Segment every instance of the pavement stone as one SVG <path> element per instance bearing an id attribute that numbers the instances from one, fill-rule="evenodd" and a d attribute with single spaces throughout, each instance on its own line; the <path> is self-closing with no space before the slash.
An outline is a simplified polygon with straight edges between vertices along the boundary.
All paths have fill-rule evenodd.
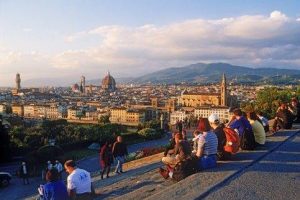
<path id="1" fill-rule="evenodd" d="M 204 199 L 210 200 L 227 199 L 240 199 L 247 200 L 260 199 L 264 200 L 283 199 L 295 200 L 300 198 L 300 192 L 299 188 L 300 182 L 300 132 L 296 136 L 290 139 L 285 143 L 273 152 L 241 173 L 237 174 L 227 181 L 220 185 L 209 193 Z"/>

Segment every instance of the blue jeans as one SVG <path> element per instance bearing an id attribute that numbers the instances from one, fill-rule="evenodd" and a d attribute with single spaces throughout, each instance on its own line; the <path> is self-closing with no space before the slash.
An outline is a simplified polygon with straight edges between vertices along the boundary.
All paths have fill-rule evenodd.
<path id="1" fill-rule="evenodd" d="M 117 164 L 115 172 L 117 173 L 118 172 L 122 172 L 123 171 L 122 168 L 122 164 L 123 164 L 125 160 L 124 156 L 117 156 L 115 159 L 117 160 Z"/>
<path id="2" fill-rule="evenodd" d="M 201 157 L 198 161 L 198 166 L 199 170 L 202 170 L 216 167 L 217 165 L 217 157 L 214 153 L 213 155 L 205 155 Z"/>

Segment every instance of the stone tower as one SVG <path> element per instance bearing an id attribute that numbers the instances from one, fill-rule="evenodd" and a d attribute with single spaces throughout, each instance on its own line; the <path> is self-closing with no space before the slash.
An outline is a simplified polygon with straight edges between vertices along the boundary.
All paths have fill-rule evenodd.
<path id="1" fill-rule="evenodd" d="M 16 75 L 16 80 L 15 78 L 16 84 L 16 89 L 19 91 L 21 88 L 21 80 L 20 75 L 18 72 Z"/>
<path id="2" fill-rule="evenodd" d="M 225 73 L 223 73 L 221 85 L 221 106 L 227 106 L 227 93 L 226 78 Z"/>
<path id="3" fill-rule="evenodd" d="M 80 84 L 82 88 L 81 91 L 83 93 L 87 92 L 86 91 L 85 84 L 85 77 L 83 76 L 81 76 L 81 84 Z"/>

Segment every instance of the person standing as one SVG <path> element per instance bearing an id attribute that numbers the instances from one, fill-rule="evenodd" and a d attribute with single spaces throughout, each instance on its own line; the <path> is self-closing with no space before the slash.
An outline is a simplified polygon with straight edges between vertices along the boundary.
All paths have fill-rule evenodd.
<path id="1" fill-rule="evenodd" d="M 64 200 L 68 199 L 68 194 L 67 189 L 64 183 L 60 180 L 59 179 L 59 174 L 56 168 L 53 168 L 46 173 L 46 179 L 47 183 L 45 185 L 41 185 L 38 189 L 40 196 L 40 200 Z"/>
<path id="2" fill-rule="evenodd" d="M 257 114 L 258 117 L 261 121 L 263 126 L 266 133 L 269 132 L 269 122 L 267 118 L 262 115 L 264 114 L 260 111 L 258 111 Z"/>
<path id="3" fill-rule="evenodd" d="M 100 164 L 102 168 L 101 177 L 102 180 L 103 178 L 103 176 L 106 171 L 106 178 L 109 178 L 109 173 L 111 168 L 111 164 L 113 163 L 112 144 L 107 141 L 105 141 L 103 146 L 101 147 L 100 152 Z"/>
<path id="4" fill-rule="evenodd" d="M 57 159 L 55 162 L 54 168 L 57 169 L 59 175 L 60 181 L 62 178 L 63 166 L 62 165 Z"/>
<path id="5" fill-rule="evenodd" d="M 50 160 L 48 161 L 47 162 L 47 171 L 51 170 L 53 167 L 53 165 Z"/>
<path id="6" fill-rule="evenodd" d="M 117 164 L 115 172 L 117 174 L 123 173 L 123 171 L 122 166 L 125 161 L 125 156 L 129 154 L 128 153 L 126 145 L 124 144 L 121 136 L 118 136 L 117 139 L 118 140 L 114 143 L 112 152 L 114 157 L 117 161 Z"/>
<path id="7" fill-rule="evenodd" d="M 73 160 L 69 160 L 65 162 L 64 166 L 66 171 L 69 175 L 67 178 L 67 188 L 70 199 L 75 200 L 73 199 L 80 200 L 88 200 L 92 199 L 92 186 L 90 173 L 85 170 L 76 167 L 76 165 L 74 161 Z"/>
<path id="8" fill-rule="evenodd" d="M 27 162 L 22 162 L 22 164 L 20 168 L 20 176 L 23 180 L 23 184 L 25 185 L 28 184 L 29 186 L 29 169 L 26 163 Z"/>

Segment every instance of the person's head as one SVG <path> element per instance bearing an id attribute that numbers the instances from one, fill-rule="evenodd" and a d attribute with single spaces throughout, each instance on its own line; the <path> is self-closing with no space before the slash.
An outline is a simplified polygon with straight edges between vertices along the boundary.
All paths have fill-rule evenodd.
<path id="1" fill-rule="evenodd" d="M 47 164 L 51 164 L 51 161 L 47 161 Z"/>
<path id="2" fill-rule="evenodd" d="M 243 114 L 240 108 L 237 108 L 233 110 L 233 115 L 234 115 L 236 119 L 240 119 L 241 118 Z"/>
<path id="3" fill-rule="evenodd" d="M 216 127 L 220 124 L 220 120 L 218 115 L 214 113 L 212 114 L 208 117 L 208 121 L 209 121 L 211 127 L 215 128 Z"/>
<path id="4" fill-rule="evenodd" d="M 180 133 L 176 133 L 175 138 L 175 142 L 176 144 L 180 142 L 183 138 L 182 139 L 182 134 Z"/>
<path id="5" fill-rule="evenodd" d="M 209 122 L 207 118 L 200 118 L 199 122 L 198 129 L 200 132 L 209 132 L 207 131 L 211 130 L 211 126 L 210 128 Z"/>
<path id="6" fill-rule="evenodd" d="M 251 120 L 257 120 L 258 118 L 255 112 L 254 111 L 252 112 L 247 113 L 247 118 Z"/>
<path id="7" fill-rule="evenodd" d="M 291 101 L 291 105 L 294 107 L 297 107 L 298 102 L 294 97 Z"/>
<path id="8" fill-rule="evenodd" d="M 51 182 L 59 180 L 59 174 L 56 168 L 51 168 L 53 169 L 48 170 L 46 174 L 46 181 Z"/>
<path id="9" fill-rule="evenodd" d="M 66 172 L 70 174 L 71 173 L 75 170 L 76 166 L 76 165 L 75 161 L 71 160 L 67 160 L 64 165 Z"/>
<path id="10" fill-rule="evenodd" d="M 282 110 L 283 110 L 287 109 L 287 105 L 285 103 L 281 103 L 280 108 Z"/>
<path id="11" fill-rule="evenodd" d="M 60 162 L 57 160 L 54 162 L 58 164 Z"/>
<path id="12" fill-rule="evenodd" d="M 26 164 L 26 162 L 22 162 L 22 165 L 25 166 Z"/>
<path id="13" fill-rule="evenodd" d="M 120 136 L 117 137 L 117 142 L 122 142 L 122 137 Z"/>

